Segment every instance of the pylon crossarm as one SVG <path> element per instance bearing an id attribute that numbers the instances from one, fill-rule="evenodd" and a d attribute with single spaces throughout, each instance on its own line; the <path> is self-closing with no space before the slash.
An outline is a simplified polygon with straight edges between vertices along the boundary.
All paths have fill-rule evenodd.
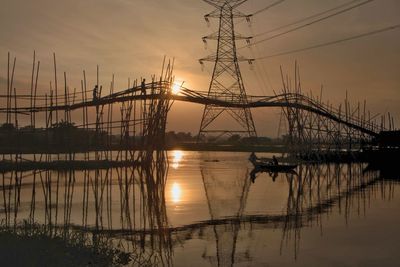
<path id="1" fill-rule="evenodd" d="M 216 7 L 216 8 L 220 8 L 228 6 L 228 7 L 233 8 L 237 7 L 242 4 L 249 0 L 202 0 L 205 2 Z"/>

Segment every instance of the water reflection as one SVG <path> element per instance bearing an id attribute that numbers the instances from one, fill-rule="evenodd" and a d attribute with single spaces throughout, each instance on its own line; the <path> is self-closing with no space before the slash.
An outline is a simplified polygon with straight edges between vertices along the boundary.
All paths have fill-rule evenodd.
<path id="1" fill-rule="evenodd" d="M 180 184 L 179 184 L 176 182 L 174 182 L 171 189 L 172 201 L 175 203 L 179 203 L 181 200 L 181 194 L 182 196 L 181 188 Z"/>
<path id="2" fill-rule="evenodd" d="M 179 150 L 175 150 L 173 151 L 172 152 L 172 168 L 177 169 L 179 168 L 179 165 L 182 159 L 183 159 L 184 153 L 183 151 Z"/>
<path id="3" fill-rule="evenodd" d="M 91 249 L 110 257 L 110 262 L 135 266 L 185 266 L 189 262 L 197 260 L 195 266 L 226 266 L 267 264 L 271 258 L 291 252 L 294 259 L 298 258 L 302 242 L 302 230 L 316 225 L 322 232 L 322 225 L 329 220 L 329 215 L 339 216 L 348 222 L 354 217 L 366 214 L 372 198 L 393 199 L 396 184 L 394 180 L 382 179 L 378 171 L 365 171 L 365 164 L 348 164 L 300 165 L 294 173 L 281 173 L 272 179 L 267 173 L 257 173 L 257 178 L 252 184 L 250 177 L 251 170 L 245 160 L 226 157 L 216 161 L 203 156 L 195 160 L 199 177 L 205 197 L 205 203 L 196 203 L 191 209 L 205 204 L 207 213 L 202 221 L 190 220 L 181 225 L 171 225 L 174 214 L 167 214 L 168 201 L 164 197 L 169 194 L 172 204 L 186 205 L 187 201 L 183 201 L 183 184 L 173 177 L 169 177 L 172 185 L 166 187 L 168 167 L 164 153 L 160 153 L 151 165 L 141 168 L 118 168 L 103 170 L 53 172 L 49 171 L 17 172 L 2 173 L 0 178 L 1 188 L 0 202 L 1 230 L 24 236 L 34 236 L 39 233 L 53 239 L 62 238 L 66 243 Z M 184 154 L 177 152 L 177 164 Z M 184 247 L 184 257 L 180 251 Z M 279 251 L 274 254 L 274 247 Z"/>
<path id="4" fill-rule="evenodd" d="M 104 170 L 86 171 L 81 172 L 72 170 L 64 172 L 38 171 L 24 173 L 20 172 L 2 173 L 2 197 L 4 210 L 2 210 L 2 230 L 18 236 L 22 233 L 40 240 L 40 235 L 44 234 L 52 240 L 62 237 L 67 247 L 71 246 L 83 247 L 102 255 L 106 252 L 110 253 L 109 262 L 116 264 L 127 264 L 141 266 L 171 266 L 172 244 L 165 206 L 164 192 L 167 169 L 165 156 L 162 152 L 151 165 L 138 169 L 128 167 Z M 75 238 L 81 236 L 78 244 Z"/>
<path id="5" fill-rule="evenodd" d="M 280 173 L 292 174 L 297 175 L 297 173 L 296 171 L 292 169 L 288 170 L 276 171 L 272 171 L 265 168 L 260 167 L 256 167 L 252 169 L 250 173 L 250 178 L 253 184 L 255 181 L 257 177 L 258 174 L 263 173 L 268 173 L 274 183 L 276 180 L 276 179 Z"/>
<path id="6" fill-rule="evenodd" d="M 246 161 L 238 163 L 233 166 L 229 166 L 229 170 L 221 167 L 219 163 L 208 159 L 204 159 L 204 164 L 201 168 L 201 173 L 208 204 L 211 219 L 210 225 L 213 229 L 216 245 L 216 255 L 210 254 L 205 250 L 203 257 L 215 266 L 233 266 L 237 257 L 241 254 L 248 255 L 248 253 L 240 253 L 237 248 L 236 244 L 240 227 L 240 220 L 246 205 L 247 198 L 250 187 L 249 172 Z M 248 260 L 248 256 L 244 257 Z"/>
<path id="7" fill-rule="evenodd" d="M 270 241 L 258 236 L 253 233 L 266 233 L 271 229 L 282 229 L 279 248 L 281 256 L 285 249 L 293 252 L 293 258 L 297 259 L 301 243 L 301 232 L 304 227 L 317 226 L 322 230 L 324 215 L 332 213 L 334 208 L 338 208 L 338 212 L 343 215 L 347 225 L 351 214 L 358 216 L 365 214 L 369 204 L 366 200 L 370 200 L 377 192 L 381 192 L 381 197 L 387 199 L 393 199 L 395 181 L 383 180 L 378 172 L 365 172 L 366 164 L 345 164 L 301 165 L 296 172 L 276 173 L 268 176 L 264 175 L 261 179 L 272 179 L 269 181 L 284 183 L 286 188 L 286 199 L 282 213 L 268 212 L 259 215 L 249 214 L 247 205 L 249 196 L 253 190 L 248 182 L 251 178 L 246 167 L 234 165 L 221 170 L 221 166 L 203 164 L 201 170 L 205 188 L 211 219 L 203 224 L 194 226 L 201 229 L 198 234 L 203 238 L 207 228 L 212 228 L 209 234 L 214 235 L 216 246 L 215 254 L 206 249 L 202 256 L 214 266 L 231 266 L 244 264 L 251 265 L 257 257 L 264 260 L 265 252 L 260 252 L 257 246 Z M 274 205 L 275 199 L 269 199 L 265 196 L 264 200 L 270 200 L 258 204 L 263 206 Z M 246 237 L 246 241 L 241 240 L 239 236 Z M 225 197 L 230 200 L 225 202 Z M 240 179 L 240 175 L 245 178 Z M 192 238 L 196 238 L 195 234 Z"/>

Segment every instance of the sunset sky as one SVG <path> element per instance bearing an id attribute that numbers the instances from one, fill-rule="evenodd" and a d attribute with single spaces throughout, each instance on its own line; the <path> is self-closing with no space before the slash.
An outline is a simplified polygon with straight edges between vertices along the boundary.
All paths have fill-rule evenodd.
<path id="1" fill-rule="evenodd" d="M 175 76 L 178 81 L 185 81 L 185 86 L 191 89 L 207 91 L 213 65 L 208 63 L 203 71 L 197 60 L 215 51 L 215 42 L 210 41 L 206 51 L 201 38 L 217 29 L 218 21 L 214 19 L 208 28 L 203 16 L 212 11 L 213 7 L 199 0 L 1 0 L 0 17 L 0 89 L 3 95 L 6 89 L 7 63 L 7 53 L 17 57 L 17 90 L 27 92 L 30 80 L 33 49 L 42 65 L 39 83 L 47 92 L 53 73 L 52 53 L 56 53 L 60 72 L 67 71 L 71 85 L 79 88 L 83 68 L 87 71 L 90 83 L 94 84 L 96 65 L 100 66 L 101 84 L 108 85 L 112 74 L 116 75 L 116 90 L 127 89 L 128 77 L 132 79 L 144 77 L 159 73 L 164 55 L 175 59 Z M 280 65 L 292 76 L 295 59 L 299 63 L 303 88 L 307 91 L 319 92 L 323 84 L 323 98 L 334 104 L 343 101 L 347 89 L 353 102 L 366 100 L 372 113 L 392 113 L 395 117 L 396 126 L 400 126 L 400 28 L 386 32 L 322 48 L 256 61 L 253 71 L 245 62 L 241 66 L 247 93 L 251 95 L 271 95 L 281 89 Z M 244 56 L 256 58 L 336 40 L 400 24 L 400 0 L 376 0 L 350 11 L 257 45 L 252 50 L 245 48 L 237 51 Z M 278 27 L 350 1 L 348 0 L 288 0 L 254 17 L 250 26 L 245 22 L 237 24 L 237 31 L 249 36 Z M 198 132 L 203 106 L 185 103 L 175 103 L 168 120 L 168 130 Z M 260 109 L 253 112 L 257 129 L 260 135 L 276 136 L 280 109 Z M 239 9 L 250 14 L 274 2 L 265 0 L 250 0 Z M 245 45 L 244 41 L 238 41 L 238 47 Z M 254 41 L 270 36 L 264 35 Z"/>

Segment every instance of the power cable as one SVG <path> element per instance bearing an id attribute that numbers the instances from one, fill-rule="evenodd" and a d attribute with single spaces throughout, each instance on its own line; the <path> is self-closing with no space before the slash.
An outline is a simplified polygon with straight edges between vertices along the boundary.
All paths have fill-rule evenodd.
<path id="1" fill-rule="evenodd" d="M 329 15 L 310 22 L 296 27 L 292 29 L 276 34 L 264 39 L 249 44 L 245 46 L 240 47 L 237 49 L 242 49 L 251 46 L 270 40 L 295 31 L 312 25 L 338 15 L 344 13 L 353 9 L 374 1 L 375 0 L 367 0 L 358 4 L 339 11 Z"/>
<path id="2" fill-rule="evenodd" d="M 279 4 L 280 4 L 286 0 L 279 0 L 275 2 L 255 12 L 249 15 L 248 17 L 254 16 L 259 14 L 265 11 L 266 11 L 271 8 Z"/>
<path id="3" fill-rule="evenodd" d="M 309 16 L 293 22 L 278 27 L 261 33 L 255 35 L 252 37 L 257 37 L 273 32 L 289 27 L 314 18 L 319 17 L 326 14 L 336 10 L 347 6 L 352 4 L 356 2 L 360 2 L 360 0 L 353 0 L 349 2 L 343 4 L 315 14 Z"/>
<path id="4" fill-rule="evenodd" d="M 248 15 L 236 22 L 235 21 L 235 26 L 245 21 L 246 21 L 250 22 L 250 18 L 259 14 L 270 9 L 271 8 L 285 1 L 286 0 L 279 0 L 263 8 L 252 13 Z"/>
<path id="5" fill-rule="evenodd" d="M 344 42 L 361 38 L 380 33 L 400 28 L 400 24 L 399 24 L 387 27 L 373 31 L 353 36 L 348 37 L 346 38 L 319 44 L 303 48 L 287 51 L 270 55 L 262 57 L 256 58 L 256 60 L 260 60 L 281 56 L 296 53 L 314 49 L 328 46 L 333 45 Z"/>

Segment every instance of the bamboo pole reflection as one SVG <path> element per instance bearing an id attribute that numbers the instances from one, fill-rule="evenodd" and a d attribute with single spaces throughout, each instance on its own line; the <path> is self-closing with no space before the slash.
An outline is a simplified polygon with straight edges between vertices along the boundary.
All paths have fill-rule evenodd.
<path id="1" fill-rule="evenodd" d="M 2 223 L 3 228 L 12 229 L 31 229 L 34 233 L 39 228 L 46 232 L 47 236 L 60 236 L 66 240 L 71 240 L 80 234 L 86 246 L 113 250 L 115 245 L 130 264 L 141 266 L 172 266 L 172 244 L 164 198 L 167 173 L 167 164 L 164 152 L 156 152 L 152 164 L 142 168 L 135 168 L 123 167 L 115 169 L 84 171 L 69 170 L 64 172 L 43 171 L 2 173 L 2 198 L 3 202 Z M 24 207 L 29 207 L 26 213 Z"/>
<path id="2" fill-rule="evenodd" d="M 289 173 L 277 175 L 278 179 L 285 179 L 287 184 L 287 193 L 286 208 L 283 214 L 277 214 L 255 215 L 247 214 L 245 209 L 248 190 L 245 183 L 251 180 L 248 176 L 241 179 L 242 183 L 236 181 L 236 186 L 244 185 L 241 200 L 236 212 L 232 210 L 228 212 L 229 218 L 225 212 L 230 208 L 222 202 L 225 189 L 232 193 L 235 191 L 224 183 L 219 182 L 218 173 L 213 173 L 213 168 L 202 167 L 201 171 L 210 212 L 211 220 L 200 225 L 192 225 L 196 228 L 202 228 L 198 231 L 204 234 L 206 228 L 212 227 L 216 242 L 216 261 L 210 261 L 216 266 L 233 266 L 238 258 L 243 261 L 252 259 L 252 251 L 245 250 L 246 257 L 241 256 L 236 248 L 237 237 L 239 232 L 249 231 L 248 236 L 254 238 L 252 231 L 262 229 L 279 227 L 282 231 L 280 249 L 281 253 L 293 243 L 294 258 L 297 259 L 301 243 L 301 232 L 304 227 L 319 227 L 322 234 L 324 221 L 327 217 L 322 215 L 332 213 L 335 207 L 342 214 L 347 222 L 354 216 L 359 216 L 365 214 L 371 197 L 380 192 L 380 197 L 386 199 L 394 196 L 393 181 L 384 179 L 376 172 L 364 173 L 365 164 L 329 164 L 317 165 L 307 164 L 299 166 L 297 173 Z M 230 180 L 237 180 L 231 175 Z M 192 228 L 188 225 L 187 229 Z"/>
<path id="3" fill-rule="evenodd" d="M 221 169 L 212 162 L 205 162 L 201 168 L 201 172 L 210 215 L 212 221 L 217 221 L 229 217 L 230 220 L 220 224 L 211 224 L 215 236 L 216 246 L 216 262 L 212 256 L 208 256 L 212 263 L 218 266 L 234 266 L 237 254 L 236 246 L 240 225 L 240 221 L 245 208 L 250 186 L 249 171 L 247 167 L 243 164 L 232 170 Z M 205 251 L 204 258 L 208 254 Z"/>
<path id="4" fill-rule="evenodd" d="M 301 233 L 301 229 L 305 226 L 319 226 L 322 234 L 323 229 L 323 214 L 329 214 L 333 212 L 333 208 L 337 207 L 339 214 L 343 215 L 347 224 L 355 210 L 356 216 L 365 215 L 371 196 L 376 194 L 378 190 L 384 188 L 379 196 L 383 199 L 394 195 L 392 181 L 382 179 L 380 175 L 376 172 L 364 173 L 365 164 L 327 164 L 317 165 L 307 164 L 299 166 L 298 175 L 288 174 L 286 176 L 289 186 L 286 213 L 284 223 L 282 227 L 282 231 L 281 254 L 285 243 L 287 245 L 289 241 L 293 242 L 294 257 L 297 258 L 300 247 Z"/>

